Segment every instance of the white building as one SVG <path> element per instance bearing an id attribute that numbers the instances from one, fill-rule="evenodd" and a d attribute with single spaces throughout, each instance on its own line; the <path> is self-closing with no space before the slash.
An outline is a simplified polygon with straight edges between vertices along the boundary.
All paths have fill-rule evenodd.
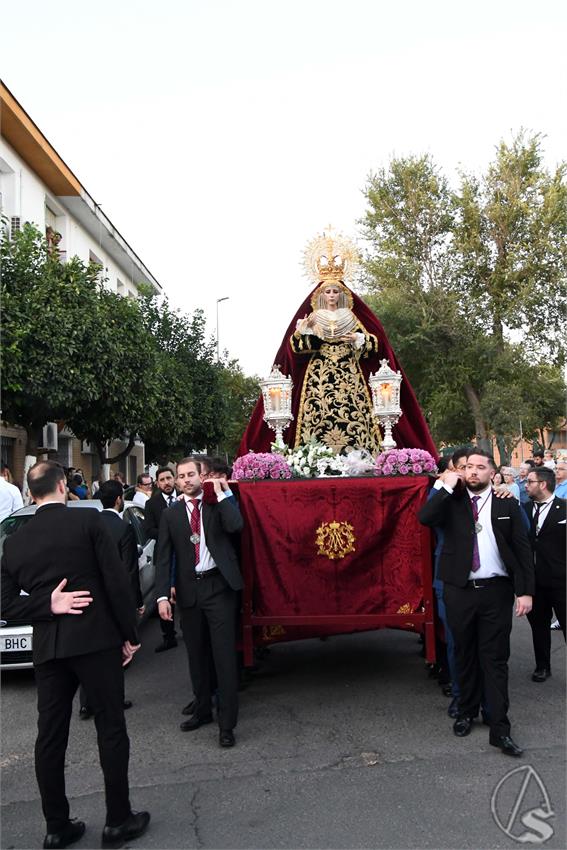
<path id="1" fill-rule="evenodd" d="M 101 265 L 109 288 L 124 296 L 137 297 L 139 283 L 147 284 L 156 292 L 161 292 L 161 286 L 42 133 L 4 84 L 0 80 L 0 215 L 12 234 L 26 222 L 34 223 L 58 248 L 62 262 L 75 255 L 85 263 L 94 262 Z M 82 445 L 59 422 L 58 426 L 44 429 L 48 439 L 55 443 L 59 460 L 66 466 L 81 467 L 89 480 L 98 470 L 98 458 Z M 10 466 L 17 482 L 21 483 L 25 450 L 25 436 L 20 429 L 3 423 L 1 439 L 1 459 Z M 138 443 L 130 456 L 117 465 L 131 483 L 144 467 L 144 444 Z M 120 446 L 118 442 L 110 448 L 113 455 Z"/>

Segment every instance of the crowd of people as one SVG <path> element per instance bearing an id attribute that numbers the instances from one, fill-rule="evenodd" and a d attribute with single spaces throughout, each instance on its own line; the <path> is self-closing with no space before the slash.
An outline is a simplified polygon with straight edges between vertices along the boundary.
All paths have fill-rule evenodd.
<path id="1" fill-rule="evenodd" d="M 239 536 L 244 521 L 230 485 L 230 471 L 221 459 L 194 454 L 179 461 L 175 471 L 168 466 L 140 474 L 131 489 L 119 471 L 107 483 L 95 478 L 90 490 L 81 469 L 66 470 L 52 461 L 39 461 L 28 471 L 28 486 L 38 509 L 26 527 L 6 537 L 2 561 L 2 616 L 34 624 L 33 650 L 38 692 L 38 735 L 35 752 L 37 777 L 47 826 L 44 848 L 63 848 L 82 838 L 86 824 L 70 819 L 64 779 L 65 756 L 74 694 L 81 685 L 83 705 L 94 717 L 106 796 L 106 821 L 102 834 L 102 847 L 119 846 L 145 833 L 151 815 L 131 809 L 128 782 L 129 741 L 124 718 L 125 702 L 123 668 L 130 664 L 140 646 L 136 621 L 141 607 L 134 549 L 118 518 L 126 497 L 143 507 L 146 536 L 155 540 L 156 598 L 162 630 L 158 653 L 177 648 L 176 619 L 188 653 L 187 702 L 181 709 L 183 734 L 217 722 L 219 746 L 233 748 L 238 714 L 237 622 L 243 585 L 239 562 Z M 457 450 L 441 467 L 418 519 L 436 532 L 434 588 L 439 617 L 439 655 L 448 670 L 445 677 L 454 734 L 460 738 L 470 735 L 478 715 L 489 728 L 489 742 L 509 757 L 523 752 L 512 737 L 508 711 L 508 663 L 513 612 L 528 617 L 532 629 L 535 661 L 532 681 L 541 685 L 551 676 L 550 647 L 553 609 L 565 636 L 565 545 L 567 458 L 544 450 L 520 465 L 518 476 L 510 466 L 498 469 L 489 453 L 475 448 Z M 387 362 L 392 370 L 401 369 L 380 322 L 364 302 L 345 283 L 356 267 L 357 251 L 349 241 L 328 231 L 308 244 L 305 267 L 315 287 L 294 316 L 273 362 L 294 382 L 288 440 L 295 447 L 316 440 L 339 452 L 348 447 L 379 451 L 381 437 L 371 404 L 370 377 Z M 429 429 L 407 377 L 400 370 L 398 444 L 436 451 Z M 269 451 L 273 438 L 262 399 L 258 400 L 237 453 Z M 90 496 L 101 499 L 104 511 L 65 510 L 66 500 L 84 500 Z M 5 476 L 0 477 L 0 511 L 14 504 Z"/>
<path id="2" fill-rule="evenodd" d="M 148 826 L 150 814 L 131 810 L 128 786 L 128 739 L 124 718 L 125 701 L 123 672 L 139 649 L 137 617 L 142 610 L 135 545 L 128 525 L 119 521 L 127 483 L 119 473 L 95 490 L 105 510 L 61 512 L 73 489 L 86 486 L 80 470 L 67 475 L 57 463 L 41 460 L 29 471 L 28 482 L 37 510 L 32 524 L 6 539 L 2 564 L 2 616 L 32 621 L 39 713 L 36 766 L 47 830 L 44 847 L 64 847 L 78 840 L 84 832 L 84 822 L 71 820 L 64 785 L 64 760 L 74 693 L 81 686 L 81 701 L 94 718 L 106 792 L 107 815 L 101 845 L 115 846 L 140 836 Z M 551 675 L 551 618 L 554 610 L 565 637 L 565 500 L 556 494 L 556 476 L 561 485 L 567 477 L 567 460 L 538 454 L 522 465 L 516 482 L 511 468 L 498 469 L 489 453 L 464 447 L 439 463 L 439 475 L 418 518 L 436 534 L 434 585 L 439 617 L 439 671 L 446 665 L 445 688 L 451 699 L 448 710 L 456 737 L 470 735 L 477 716 L 489 727 L 489 742 L 507 755 L 518 756 L 523 752 L 512 737 L 508 711 L 508 664 L 513 611 L 528 618 L 532 630 L 535 661 L 532 682 L 543 684 Z M 168 466 L 157 469 L 154 483 L 148 472 L 138 476 L 133 499 L 144 508 L 146 534 L 156 540 L 156 598 L 163 635 L 156 653 L 177 647 L 176 617 L 181 629 L 188 660 L 187 692 L 191 698 L 182 708 L 181 732 L 192 732 L 217 720 L 219 746 L 234 747 L 238 710 L 237 622 L 242 581 L 238 556 L 238 537 L 244 522 L 230 484 L 230 469 L 222 459 L 197 454 L 180 460 L 175 471 Z M 49 557 L 43 558 L 38 542 L 49 541 Z M 493 486 L 499 470 L 504 481 Z"/>

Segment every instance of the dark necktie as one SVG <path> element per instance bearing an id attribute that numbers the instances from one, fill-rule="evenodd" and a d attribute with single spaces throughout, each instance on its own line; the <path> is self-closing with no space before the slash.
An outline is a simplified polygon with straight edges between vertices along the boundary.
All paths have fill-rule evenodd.
<path id="1" fill-rule="evenodd" d="M 193 509 L 191 513 L 190 522 L 192 534 L 200 537 L 201 524 L 200 519 L 200 507 L 199 500 L 195 499 L 190 499 Z M 194 543 L 195 549 L 195 566 L 198 565 L 200 558 L 200 542 Z"/>
<path id="2" fill-rule="evenodd" d="M 535 537 L 538 533 L 538 524 L 540 512 L 544 505 L 544 503 L 537 502 L 535 506 L 535 512 L 532 518 L 532 530 Z"/>
<path id="3" fill-rule="evenodd" d="M 476 524 L 478 521 L 478 504 L 477 504 L 481 497 L 476 495 L 471 498 L 473 517 L 475 524 L 475 530 L 473 544 L 473 550 L 471 571 L 476 573 L 480 568 L 480 559 L 478 543 L 478 534 L 476 530 Z"/>
<path id="4" fill-rule="evenodd" d="M 171 507 L 175 500 L 175 497 L 172 493 L 168 498 L 168 507 Z"/>

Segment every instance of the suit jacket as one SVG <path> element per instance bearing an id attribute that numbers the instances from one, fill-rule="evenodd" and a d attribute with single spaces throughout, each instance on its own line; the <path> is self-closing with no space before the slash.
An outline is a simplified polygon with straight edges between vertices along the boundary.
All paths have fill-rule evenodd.
<path id="1" fill-rule="evenodd" d="M 144 529 L 148 537 L 157 541 L 158 537 L 162 512 L 168 507 L 161 490 L 157 490 L 146 502 L 144 510 Z"/>
<path id="2" fill-rule="evenodd" d="M 140 583 L 139 571 L 138 548 L 135 534 L 131 525 L 121 519 L 116 512 L 109 510 L 103 510 L 100 517 L 115 541 L 122 562 L 126 568 L 129 579 L 133 604 L 138 608 L 143 605 L 143 600 Z"/>
<path id="3" fill-rule="evenodd" d="M 2 615 L 5 619 L 14 619 L 33 624 L 33 657 L 36 664 L 54 659 L 81 655 L 118 647 L 127 639 L 137 644 L 136 613 L 131 599 L 129 582 L 114 541 L 106 529 L 98 511 L 87 509 L 69 509 L 59 503 L 52 503 L 39 508 L 29 523 L 5 541 L 1 567 L 2 585 L 1 591 Z M 81 615 L 52 615 L 51 610 L 51 593 L 64 577 L 68 580 L 64 590 L 88 590 L 94 599 Z M 20 596 L 21 588 L 30 596 Z"/>
<path id="4" fill-rule="evenodd" d="M 419 513 L 419 521 L 430 527 L 440 526 L 444 532 L 444 541 L 439 559 L 438 578 L 447 583 L 460 587 L 466 586 L 472 566 L 473 546 L 475 532 L 471 503 L 464 488 L 457 488 L 452 495 L 445 488 L 441 488 L 424 504 Z M 517 596 L 533 595 L 535 585 L 532 553 L 518 503 L 515 499 L 499 499 L 493 497 L 491 501 L 491 522 L 499 552 L 512 582 Z"/>
<path id="5" fill-rule="evenodd" d="M 193 607 L 196 602 L 195 546 L 190 540 L 191 528 L 185 501 L 176 502 L 169 510 L 162 513 L 159 534 L 159 550 L 157 558 L 157 574 L 156 581 L 157 597 L 170 597 L 170 568 L 173 555 L 176 560 L 176 603 L 182 607 Z M 239 509 L 232 499 L 226 498 L 215 504 L 203 503 L 201 520 L 204 528 L 207 547 L 228 585 L 235 591 L 242 589 L 243 583 L 233 542 L 229 536 L 242 530 L 243 522 Z"/>
<path id="6" fill-rule="evenodd" d="M 535 568 L 536 582 L 545 587 L 566 587 L 566 532 L 567 500 L 555 497 L 545 516 L 539 532 L 536 536 L 533 529 L 529 536 L 535 556 Z M 531 526 L 533 510 L 533 501 L 523 506 Z"/>

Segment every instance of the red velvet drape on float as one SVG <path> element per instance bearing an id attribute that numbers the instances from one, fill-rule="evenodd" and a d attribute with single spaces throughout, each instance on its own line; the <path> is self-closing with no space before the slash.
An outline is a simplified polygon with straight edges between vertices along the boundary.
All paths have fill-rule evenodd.
<path id="1" fill-rule="evenodd" d="M 427 495 L 429 481 L 426 476 L 409 477 L 294 480 L 282 481 L 238 482 L 239 501 L 245 522 L 242 537 L 242 563 L 245 582 L 244 601 L 255 617 L 288 617 L 285 627 L 265 634 L 264 639 L 288 640 L 307 636 L 380 628 L 379 621 L 360 623 L 356 619 L 366 615 L 400 616 L 383 624 L 414 629 L 419 620 L 432 618 L 430 532 L 418 523 L 417 514 Z M 349 621 L 315 626 L 319 615 L 349 615 Z M 423 603 L 427 612 L 414 620 L 412 614 L 420 611 Z M 296 626 L 290 617 L 299 619 Z"/>
<path id="2" fill-rule="evenodd" d="M 375 315 L 358 295 L 353 292 L 353 312 L 369 333 L 376 335 L 378 339 L 378 353 L 361 359 L 360 363 L 364 376 L 367 381 L 370 373 L 380 369 L 380 359 L 387 358 L 391 368 L 402 373 L 403 379 L 401 387 L 401 405 L 403 414 L 397 426 L 393 427 L 393 436 L 398 448 L 419 448 L 427 450 L 436 458 L 437 452 L 426 423 L 412 388 L 389 343 L 382 325 Z M 280 369 L 283 374 L 293 379 L 293 394 L 292 411 L 294 418 L 284 433 L 284 440 L 289 447 L 294 445 L 296 427 L 301 389 L 310 355 L 295 356 L 292 352 L 288 340 L 295 330 L 297 320 L 312 312 L 310 299 L 315 287 L 299 308 L 288 328 L 281 345 L 273 361 Z M 245 454 L 249 451 L 268 452 L 276 436 L 263 420 L 264 409 L 261 396 L 254 409 L 248 426 L 240 444 L 237 455 Z"/>

